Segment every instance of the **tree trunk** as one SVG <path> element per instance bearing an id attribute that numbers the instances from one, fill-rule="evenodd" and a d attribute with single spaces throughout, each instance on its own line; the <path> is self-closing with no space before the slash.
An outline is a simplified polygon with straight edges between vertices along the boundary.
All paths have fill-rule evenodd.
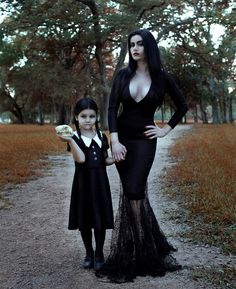
<path id="1" fill-rule="evenodd" d="M 222 101 L 222 105 L 223 113 L 222 111 L 223 119 L 223 123 L 228 123 L 228 119 L 227 104 L 227 100 L 224 94 L 223 103 Z"/>
<path id="2" fill-rule="evenodd" d="M 194 122 L 197 123 L 198 123 L 198 111 L 197 104 L 195 105 L 194 116 Z"/>
<path id="3" fill-rule="evenodd" d="M 56 114 L 57 116 L 56 111 L 56 105 L 54 100 L 52 96 L 51 98 L 51 105 L 50 120 L 50 124 L 54 124 L 56 120 Z"/>
<path id="4" fill-rule="evenodd" d="M 203 100 L 200 100 L 200 104 L 201 116 L 203 123 L 207 124 L 208 122 L 207 114 L 203 106 L 202 101 Z"/>
<path id="5" fill-rule="evenodd" d="M 187 114 L 185 114 L 184 117 L 184 121 L 183 121 L 186 125 L 187 123 Z"/>
<path id="6" fill-rule="evenodd" d="M 19 123 L 24 124 L 24 119 L 23 114 L 22 112 L 23 108 L 19 106 L 14 98 L 13 99 L 9 93 L 7 93 L 7 96 L 10 102 L 10 106 L 9 110 L 16 118 Z"/>
<path id="7" fill-rule="evenodd" d="M 213 76 L 211 76 L 208 78 L 209 88 L 211 93 L 211 97 L 212 113 L 213 123 L 220 123 L 219 114 L 218 103 L 217 94 L 216 96 L 215 82 Z"/>
<path id="8" fill-rule="evenodd" d="M 15 107 L 9 110 L 16 118 L 19 123 L 24 124 L 24 120 L 22 112 L 22 109 L 19 107 Z"/>
<path id="9" fill-rule="evenodd" d="M 121 43 L 121 48 L 118 60 L 114 73 L 113 77 L 115 76 L 117 71 L 122 68 L 122 67 L 124 63 L 125 58 L 127 53 L 127 41 L 125 40 L 124 39 Z"/>
<path id="10" fill-rule="evenodd" d="M 107 93 L 106 96 L 102 97 L 102 103 L 100 111 L 101 109 L 102 111 L 102 116 L 101 127 L 104 129 L 108 129 L 108 112 L 109 98 Z"/>
<path id="11" fill-rule="evenodd" d="M 233 94 L 230 94 L 229 97 L 229 104 L 228 108 L 229 112 L 228 111 L 229 115 L 229 121 L 232 122 L 234 121 L 233 116 Z"/>
<path id="12" fill-rule="evenodd" d="M 43 108 L 42 99 L 40 98 L 38 105 L 39 120 L 39 124 L 42 125 L 44 125 L 44 115 Z"/>
<path id="13" fill-rule="evenodd" d="M 66 113 L 65 102 L 63 101 L 60 107 L 59 114 L 58 125 L 66 124 Z"/>
<path id="14" fill-rule="evenodd" d="M 99 79 L 100 89 L 98 89 L 100 102 L 100 114 L 101 118 L 100 121 L 102 128 L 106 129 L 107 127 L 107 120 L 108 98 L 108 89 L 106 79 L 106 71 L 102 53 L 103 42 L 102 38 L 101 29 L 99 21 L 99 17 L 100 17 L 97 5 L 99 5 L 93 0 L 80 0 L 79 2 L 83 3 L 89 7 L 93 16 L 93 23 L 95 42 L 95 57 L 98 65 L 99 71 Z"/>
<path id="15" fill-rule="evenodd" d="M 222 101 L 223 117 L 223 123 L 228 123 L 229 121 L 228 107 L 229 103 L 229 95 L 227 86 L 225 80 L 223 80 L 222 83 Z"/>
<path id="16" fill-rule="evenodd" d="M 219 114 L 217 101 L 215 97 L 212 97 L 211 100 L 212 109 L 212 113 L 213 123 L 215 124 L 220 123 L 219 118 Z"/>

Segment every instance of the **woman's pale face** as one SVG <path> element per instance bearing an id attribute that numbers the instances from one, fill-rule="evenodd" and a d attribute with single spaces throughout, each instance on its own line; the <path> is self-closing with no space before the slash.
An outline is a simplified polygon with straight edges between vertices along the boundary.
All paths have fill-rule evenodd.
<path id="1" fill-rule="evenodd" d="M 145 54 L 144 50 L 143 41 L 142 37 L 139 35 L 135 35 L 131 37 L 130 42 L 130 52 L 132 56 L 133 59 L 137 61 L 145 59 Z"/>

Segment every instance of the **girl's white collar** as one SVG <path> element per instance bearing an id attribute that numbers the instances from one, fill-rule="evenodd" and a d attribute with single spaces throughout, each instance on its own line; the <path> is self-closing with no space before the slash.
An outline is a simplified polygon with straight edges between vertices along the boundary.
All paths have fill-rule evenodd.
<path id="1" fill-rule="evenodd" d="M 93 140 L 97 143 L 100 148 L 101 148 L 102 144 L 100 137 L 99 139 L 97 132 L 96 135 L 92 138 L 87 137 L 83 135 L 81 135 L 81 137 L 84 143 L 87 147 L 90 147 L 92 140 Z M 79 138 L 78 134 L 79 133 L 75 132 L 75 135 Z"/>

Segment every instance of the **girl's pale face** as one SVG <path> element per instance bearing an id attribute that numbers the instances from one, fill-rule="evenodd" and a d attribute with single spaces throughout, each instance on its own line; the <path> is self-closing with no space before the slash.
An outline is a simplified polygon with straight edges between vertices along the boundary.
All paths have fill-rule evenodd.
<path id="1" fill-rule="evenodd" d="M 144 50 L 143 41 L 142 37 L 139 35 L 135 35 L 131 37 L 130 42 L 130 52 L 134 60 L 136 60 L 136 61 L 145 59 L 145 54 Z"/>
<path id="2" fill-rule="evenodd" d="M 97 116 L 95 110 L 91 109 L 84 109 L 86 110 L 82 110 L 76 117 L 77 122 L 78 121 L 80 129 L 85 130 L 92 130 L 96 122 L 96 118 Z"/>

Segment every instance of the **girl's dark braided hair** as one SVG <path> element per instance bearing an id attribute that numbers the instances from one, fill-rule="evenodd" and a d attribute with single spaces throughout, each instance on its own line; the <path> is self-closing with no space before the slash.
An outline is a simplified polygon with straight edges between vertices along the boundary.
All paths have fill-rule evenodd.
<path id="1" fill-rule="evenodd" d="M 89 98 L 82 98 L 75 104 L 74 111 L 74 121 L 77 132 L 80 138 L 81 136 L 81 131 L 80 133 L 79 123 L 76 119 L 75 116 L 76 116 L 83 110 L 87 109 L 91 109 L 95 111 L 96 113 L 96 119 L 95 126 L 98 137 L 102 140 L 102 137 L 100 129 L 99 131 L 98 118 L 98 107 L 96 103 L 93 99 Z"/>

